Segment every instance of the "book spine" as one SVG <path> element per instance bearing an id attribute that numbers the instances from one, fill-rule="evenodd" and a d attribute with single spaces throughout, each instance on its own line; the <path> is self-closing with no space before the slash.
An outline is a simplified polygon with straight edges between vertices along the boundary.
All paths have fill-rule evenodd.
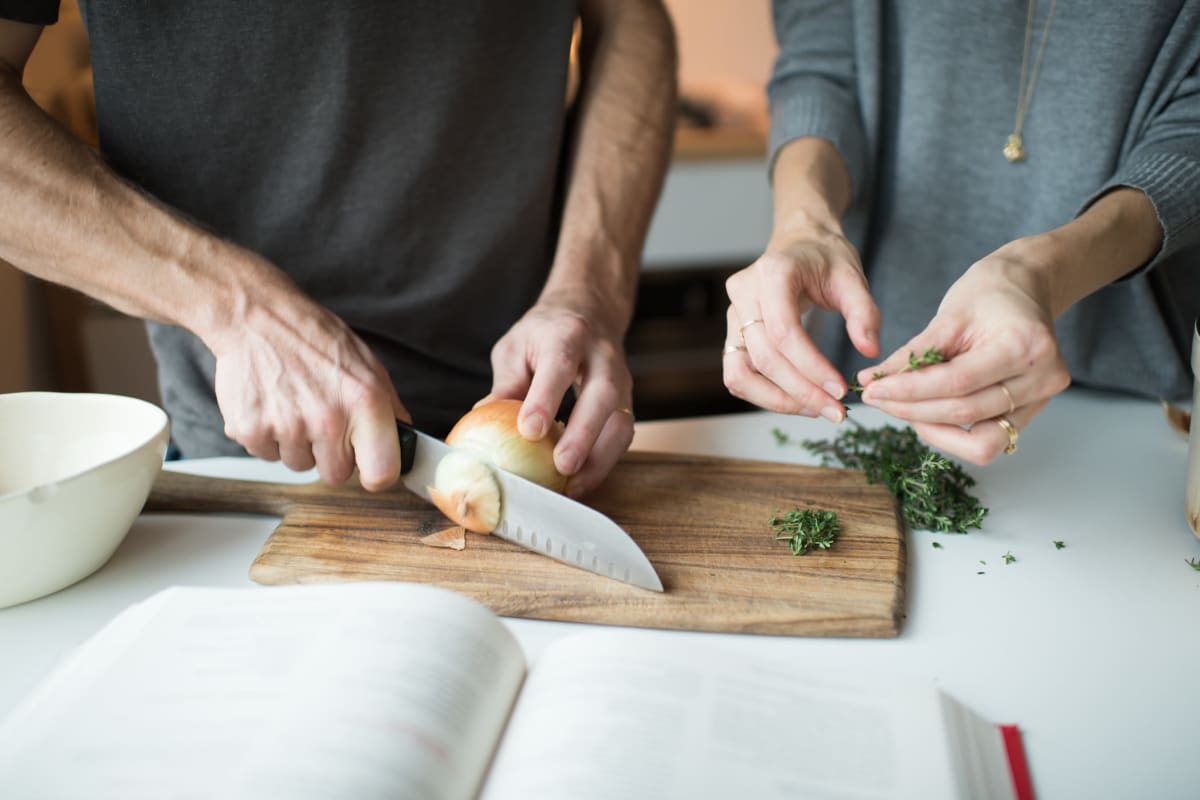
<path id="1" fill-rule="evenodd" d="M 1015 791 L 1016 800 L 1035 800 L 1033 786 L 1019 728 L 1015 725 L 999 725 L 1005 748 Z"/>

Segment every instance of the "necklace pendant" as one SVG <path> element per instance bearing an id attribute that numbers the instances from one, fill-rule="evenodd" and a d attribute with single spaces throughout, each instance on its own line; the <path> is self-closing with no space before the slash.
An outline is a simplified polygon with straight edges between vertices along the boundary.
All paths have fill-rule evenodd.
<path id="1" fill-rule="evenodd" d="M 1025 152 L 1022 139 L 1019 134 L 1014 133 L 1008 136 L 1006 144 L 1003 149 L 1003 156 L 1011 163 L 1025 160 Z"/>

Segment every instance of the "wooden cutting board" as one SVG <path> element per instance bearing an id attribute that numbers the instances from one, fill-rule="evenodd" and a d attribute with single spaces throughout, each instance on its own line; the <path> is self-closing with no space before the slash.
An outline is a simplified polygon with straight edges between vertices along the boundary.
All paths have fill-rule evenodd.
<path id="1" fill-rule="evenodd" d="M 373 495 L 356 486 L 244 482 L 162 471 L 146 510 L 265 513 L 283 517 L 250 569 L 251 579 L 266 584 L 370 580 L 393 580 L 436 584 L 473 597 L 503 616 L 686 630 L 817 636 L 886 637 L 897 636 L 904 613 L 905 537 L 895 503 L 885 487 L 868 484 L 860 471 L 675 454 L 634 452 L 626 456 L 588 503 L 620 523 L 642 548 L 660 576 L 666 592 L 652 592 L 571 567 L 495 537 L 469 534 L 463 552 L 420 544 L 418 537 L 449 526 L 442 514 L 402 487 Z M 837 513 L 843 529 L 831 549 L 793 557 L 784 541 L 775 541 L 767 522 L 773 513 L 807 505 L 808 500 Z"/>

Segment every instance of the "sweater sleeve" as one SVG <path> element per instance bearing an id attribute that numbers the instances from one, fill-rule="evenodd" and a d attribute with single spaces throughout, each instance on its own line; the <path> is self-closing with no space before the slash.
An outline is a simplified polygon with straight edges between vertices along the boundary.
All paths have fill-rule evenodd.
<path id="1" fill-rule="evenodd" d="M 852 3 L 847 0 L 773 0 L 773 19 L 779 51 L 768 87 L 771 116 L 768 169 L 771 174 L 780 149 L 789 142 L 802 137 L 818 137 L 829 141 L 839 152 L 851 177 L 854 196 L 858 195 L 867 171 L 867 147 L 856 91 L 853 15 Z"/>
<path id="2" fill-rule="evenodd" d="M 1159 103 L 1108 181 L 1085 202 L 1080 213 L 1108 191 L 1120 187 L 1131 187 L 1142 191 L 1152 203 L 1163 232 L 1162 247 L 1153 259 L 1131 275 L 1140 274 L 1182 249 L 1200 244 L 1200 58 L 1196 58 L 1169 94 Z"/>

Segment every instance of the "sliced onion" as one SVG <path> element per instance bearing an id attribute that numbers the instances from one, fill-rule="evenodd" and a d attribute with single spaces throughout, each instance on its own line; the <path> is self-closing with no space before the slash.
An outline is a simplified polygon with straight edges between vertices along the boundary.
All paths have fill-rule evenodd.
<path id="1" fill-rule="evenodd" d="M 565 490 L 568 478 L 557 471 L 553 459 L 554 448 L 561 434 L 561 425 L 556 425 L 539 441 L 529 441 L 521 435 L 517 426 L 517 419 L 521 404 L 518 400 L 494 400 L 470 411 L 459 420 L 445 440 L 457 451 L 447 456 L 438 464 L 434 486 L 429 487 L 430 496 L 439 509 L 457 524 L 473 532 L 490 533 L 499 524 L 502 508 L 501 489 L 491 468 L 501 468 L 558 492 Z"/>

